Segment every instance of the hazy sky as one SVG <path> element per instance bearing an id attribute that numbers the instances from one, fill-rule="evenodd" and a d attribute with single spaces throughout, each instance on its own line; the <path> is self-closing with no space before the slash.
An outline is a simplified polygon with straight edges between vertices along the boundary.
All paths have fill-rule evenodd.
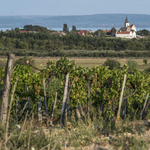
<path id="1" fill-rule="evenodd" d="M 149 14 L 150 16 L 150 0 L 0 0 L 0 15 L 50 15 L 77 15 L 98 14 L 111 13 L 140 14 Z"/>

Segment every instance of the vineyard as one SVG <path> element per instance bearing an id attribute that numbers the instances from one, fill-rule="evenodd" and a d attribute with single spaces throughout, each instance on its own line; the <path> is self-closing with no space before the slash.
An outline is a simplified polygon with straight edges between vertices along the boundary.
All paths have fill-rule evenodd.
<path id="1" fill-rule="evenodd" d="M 50 129 L 54 128 L 58 125 L 63 128 L 73 121 L 72 118 L 75 114 L 75 122 L 78 122 L 90 120 L 94 122 L 95 118 L 98 120 L 104 119 L 107 125 L 111 122 L 120 122 L 120 120 L 126 120 L 127 118 L 131 121 L 136 118 L 137 120 L 146 119 L 149 117 L 149 109 L 150 101 L 148 101 L 149 97 L 150 83 L 150 76 L 145 73 L 133 68 L 133 73 L 128 74 L 128 66 L 124 65 L 120 70 L 115 69 L 111 70 L 107 67 L 99 66 L 95 66 L 90 69 L 76 65 L 74 61 L 69 61 L 68 57 L 63 57 L 56 62 L 49 61 L 46 67 L 41 69 L 29 66 L 28 64 L 24 65 L 17 65 L 13 67 L 10 83 L 10 96 L 8 96 L 9 112 L 4 111 L 4 105 L 6 106 L 4 99 L 5 91 L 8 87 L 5 82 L 7 77 L 7 69 L 9 69 L 9 65 L 5 69 L 0 68 L 0 72 L 1 106 L 1 120 L 3 125 L 16 122 L 19 123 L 34 116 L 40 126 L 40 123 Z M 6 113 L 9 117 L 6 120 Z M 9 60 L 8 60 L 7 64 L 9 64 Z M 6 126 L 6 131 L 8 130 Z"/>

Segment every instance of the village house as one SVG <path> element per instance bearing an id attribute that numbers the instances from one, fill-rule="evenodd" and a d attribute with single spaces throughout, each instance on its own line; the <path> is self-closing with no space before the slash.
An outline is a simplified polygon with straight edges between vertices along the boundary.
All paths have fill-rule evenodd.
<path id="1" fill-rule="evenodd" d="M 58 34 L 56 35 L 62 36 L 66 35 L 66 33 L 62 31 L 57 31 L 59 32 L 52 32 L 52 34 Z"/>
<path id="2" fill-rule="evenodd" d="M 136 38 L 136 32 L 134 31 L 120 31 L 122 30 L 116 32 L 116 37 L 125 38 L 130 38 L 128 39 L 135 38 Z"/>
<path id="3" fill-rule="evenodd" d="M 85 36 L 84 32 L 75 32 L 75 35 L 79 34 L 80 35 Z"/>
<path id="4" fill-rule="evenodd" d="M 86 30 L 80 30 L 80 32 L 75 32 L 75 34 L 78 34 L 84 36 L 89 34 L 90 32 Z"/>
<path id="5" fill-rule="evenodd" d="M 103 30 L 107 36 L 108 33 L 109 34 L 111 30 L 106 30 L 108 29 L 104 30 Z"/>
<path id="6" fill-rule="evenodd" d="M 21 33 L 39 33 L 36 31 L 18 31 Z"/>
<path id="7" fill-rule="evenodd" d="M 124 24 L 124 27 L 120 27 L 119 31 L 117 31 L 115 35 L 116 37 L 125 38 L 130 38 L 128 39 L 136 38 L 136 28 L 134 24 L 130 25 L 128 21 L 128 20 L 127 16 Z"/>

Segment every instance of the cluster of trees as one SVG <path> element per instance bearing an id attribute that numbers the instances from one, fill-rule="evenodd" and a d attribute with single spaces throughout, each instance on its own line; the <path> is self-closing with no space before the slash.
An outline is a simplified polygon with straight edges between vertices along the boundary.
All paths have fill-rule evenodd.
<path id="1" fill-rule="evenodd" d="M 110 32 L 105 33 L 104 31 L 100 29 L 96 31 L 96 32 L 92 34 L 94 36 L 103 37 L 107 34 L 108 35 L 112 35 L 116 33 L 116 28 L 114 27 L 112 27 L 110 31 Z M 69 28 L 66 23 L 65 25 L 64 23 L 63 27 L 63 31 L 67 33 L 69 33 Z M 81 31 L 76 29 L 76 28 L 77 27 L 73 25 L 72 28 L 72 30 L 70 32 L 72 33 L 76 31 Z"/>
<path id="2" fill-rule="evenodd" d="M 34 31 L 42 33 L 50 33 L 54 31 L 50 30 L 49 30 L 45 27 L 44 27 L 37 25 L 26 25 L 22 28 L 24 29 L 20 29 L 17 27 L 11 30 L 11 31 L 15 31 L 15 32 L 19 33 L 19 31 Z M 8 30 L 8 32 L 9 32 L 9 31 Z"/>
<path id="3" fill-rule="evenodd" d="M 150 50 L 150 39 L 144 39 L 136 40 L 138 39 L 126 40 L 118 38 L 105 38 L 81 36 L 80 35 L 68 34 L 65 36 L 60 37 L 59 35 L 54 35 L 47 33 L 18 33 L 14 31 L 13 31 L 6 33 L 2 31 L 0 33 L 0 48 L 20 49 L 40 50 L 44 50 L 48 51 L 55 50 L 73 50 L 71 49 L 80 50 L 113 50 L 117 51 L 124 50 Z"/>
<path id="4" fill-rule="evenodd" d="M 23 31 L 34 31 L 41 32 L 45 33 L 49 31 L 48 30 L 46 27 L 43 27 L 35 25 L 34 26 L 30 25 L 25 25 L 23 29 Z"/>
<path id="5" fill-rule="evenodd" d="M 68 24 L 64 24 L 63 30 L 67 33 L 67 35 L 62 37 L 56 34 L 52 34 L 53 31 L 48 29 L 44 27 L 39 26 L 25 25 L 23 29 L 16 28 L 6 32 L 0 31 L 0 50 L 4 51 L 0 52 L 3 56 L 7 52 L 3 50 L 9 50 L 13 51 L 16 55 L 20 56 L 25 55 L 30 51 L 29 55 L 38 56 L 48 56 L 46 55 L 55 56 L 63 56 L 65 55 L 69 57 L 69 56 L 86 57 L 141 57 L 150 56 L 150 40 L 149 38 L 145 39 L 133 39 L 131 40 L 118 38 L 114 38 L 106 36 L 104 31 L 102 30 L 98 30 L 94 33 L 90 33 L 94 36 L 93 37 L 76 35 L 73 33 L 79 30 L 76 30 L 76 26 L 72 26 L 72 29 L 69 33 L 69 29 L 67 25 Z M 18 31 L 37 31 L 37 33 L 21 33 Z M 110 32 L 110 33 L 107 34 L 114 34 L 117 30 L 113 27 Z M 143 31 L 138 31 L 145 35 L 147 34 L 147 30 L 141 30 Z M 63 51 L 66 50 L 68 51 Z"/>
<path id="6" fill-rule="evenodd" d="M 9 52 L 13 52 L 16 56 L 28 56 L 45 57 L 49 56 L 54 57 L 64 57 L 62 56 L 71 57 L 97 57 L 95 58 L 102 57 L 111 57 L 109 58 L 116 57 L 125 58 L 129 57 L 133 57 L 137 58 L 142 57 L 150 57 L 150 51 L 132 51 L 128 50 L 122 51 L 101 50 L 103 51 L 96 50 L 92 51 L 88 50 L 52 50 L 48 51 L 44 50 L 29 50 L 13 49 L 9 49 L 3 48 L 5 49 L 0 49 L 0 55 L 3 56 L 7 56 L 8 51 Z"/>
<path id="7" fill-rule="evenodd" d="M 150 31 L 145 29 L 137 31 L 137 35 L 146 36 L 150 36 Z"/>
<path id="8" fill-rule="evenodd" d="M 115 68 L 118 69 L 122 68 L 121 67 L 121 65 L 119 61 L 112 59 L 108 59 L 104 62 L 103 66 L 106 66 L 104 67 L 109 66 L 109 69 L 112 70 Z M 128 73 L 133 73 L 134 72 L 134 68 L 138 69 L 138 63 L 134 60 L 128 60 L 126 64 L 128 65 Z M 150 68 L 147 68 L 143 71 L 148 74 L 150 73 Z M 143 59 L 143 62 L 146 66 L 147 64 L 147 59 Z"/>

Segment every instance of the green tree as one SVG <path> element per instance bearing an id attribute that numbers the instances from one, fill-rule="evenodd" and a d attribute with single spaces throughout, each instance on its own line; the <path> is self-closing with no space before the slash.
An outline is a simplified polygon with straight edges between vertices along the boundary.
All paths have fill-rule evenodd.
<path id="1" fill-rule="evenodd" d="M 104 37 L 105 36 L 105 32 L 102 30 L 100 29 L 98 30 L 93 34 L 99 37 Z"/>
<path id="2" fill-rule="evenodd" d="M 148 36 L 150 32 L 149 30 L 144 29 L 142 30 L 137 31 L 137 34 L 140 35 L 144 36 Z"/>
<path id="3" fill-rule="evenodd" d="M 13 30 L 18 33 L 19 33 L 20 29 L 17 27 Z"/>
<path id="4" fill-rule="evenodd" d="M 144 59 L 143 62 L 146 66 L 147 64 L 147 59 Z"/>
<path id="5" fill-rule="evenodd" d="M 131 73 L 133 72 L 133 68 L 138 68 L 138 63 L 134 60 L 128 60 L 127 63 L 128 67 L 129 65 L 128 72 Z"/>
<path id="6" fill-rule="evenodd" d="M 69 33 L 69 29 L 67 25 L 68 24 L 64 24 L 63 31 L 67 33 L 68 31 Z"/>
<path id="7" fill-rule="evenodd" d="M 150 73 L 150 68 L 148 68 L 143 71 L 148 74 Z"/>
<path id="8" fill-rule="evenodd" d="M 113 27 L 110 32 L 111 34 L 115 34 L 116 32 L 116 28 Z"/>
<path id="9" fill-rule="evenodd" d="M 121 65 L 119 62 L 113 59 L 108 59 L 104 62 L 103 66 L 106 66 L 104 67 L 109 66 L 109 69 L 112 70 L 113 70 L 113 68 L 119 69 Z"/>
<path id="10" fill-rule="evenodd" d="M 72 31 L 76 31 L 76 26 L 73 25 L 72 27 Z"/>
<path id="11" fill-rule="evenodd" d="M 19 41 L 18 46 L 18 48 L 23 49 L 28 49 L 28 43 L 26 42 Z"/>

